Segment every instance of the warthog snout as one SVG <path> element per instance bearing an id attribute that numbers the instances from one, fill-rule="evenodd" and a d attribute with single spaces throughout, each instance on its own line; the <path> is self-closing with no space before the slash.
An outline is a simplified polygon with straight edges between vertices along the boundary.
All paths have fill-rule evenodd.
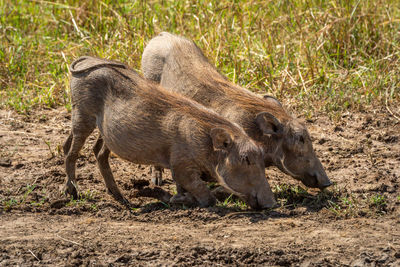
<path id="1" fill-rule="evenodd" d="M 232 139 L 225 148 L 218 146 L 219 150 L 223 149 L 222 153 L 219 160 L 216 172 L 222 185 L 230 191 L 240 197 L 253 209 L 268 208 L 273 208 L 276 204 L 273 193 L 266 178 L 264 169 L 263 152 L 261 148 L 252 141 L 248 139 L 230 137 Z"/>
<path id="2" fill-rule="evenodd" d="M 332 185 L 332 183 L 328 177 L 319 159 L 315 156 L 313 156 L 312 159 L 312 163 L 308 171 L 306 171 L 304 177 L 303 176 L 302 181 L 307 186 L 306 182 L 311 183 L 313 184 L 308 186 L 311 187 L 322 189 L 321 190 L 331 185 Z M 311 154 L 315 155 L 315 152 Z"/>
<path id="3" fill-rule="evenodd" d="M 277 166 L 286 173 L 299 180 L 308 187 L 315 188 L 323 189 L 333 184 L 328 177 L 322 165 L 319 160 L 315 155 L 310 158 L 306 159 L 308 158 L 294 157 L 296 158 L 288 157 L 283 161 L 282 161 L 280 166 Z"/>
<path id="4" fill-rule="evenodd" d="M 283 128 L 282 143 L 282 150 L 277 150 L 275 157 L 274 162 L 279 169 L 298 180 L 308 187 L 324 189 L 332 184 L 313 148 L 310 136 L 304 124 L 293 120 L 290 122 L 285 124 L 277 123 Z"/>
<path id="5" fill-rule="evenodd" d="M 260 209 L 267 209 L 276 208 L 277 206 L 277 202 L 276 202 L 274 197 L 273 194 L 265 192 L 259 192 L 255 194 L 254 194 L 251 199 L 249 199 L 245 202 L 249 203 L 250 207 L 253 209 L 259 210 Z"/>
<path id="6" fill-rule="evenodd" d="M 275 208 L 277 205 L 273 194 L 268 183 L 266 182 L 265 181 L 264 185 L 261 190 L 258 190 L 256 197 L 258 205 L 258 208 L 263 209 Z"/>
<path id="7" fill-rule="evenodd" d="M 268 209 L 275 208 L 277 205 L 274 195 L 267 180 L 265 179 L 262 184 L 258 189 L 256 193 L 254 198 L 257 202 L 258 203 L 254 206 L 250 206 L 254 209 Z"/>
<path id="8" fill-rule="evenodd" d="M 302 180 L 302 181 L 306 186 L 314 188 L 320 188 L 321 190 L 332 185 L 332 183 L 325 173 L 313 172 L 307 172 Z"/>
<path id="9" fill-rule="evenodd" d="M 269 209 L 274 208 L 277 206 L 277 202 L 275 200 L 274 195 L 271 190 L 269 185 L 267 182 L 265 183 L 259 187 L 257 191 L 254 191 L 246 197 L 242 197 L 248 205 L 253 209 L 257 210 L 264 209 Z"/>

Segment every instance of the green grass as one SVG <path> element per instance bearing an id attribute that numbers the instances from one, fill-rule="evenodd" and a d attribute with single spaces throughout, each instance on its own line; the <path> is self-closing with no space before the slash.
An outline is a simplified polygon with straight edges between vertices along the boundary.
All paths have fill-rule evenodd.
<path id="1" fill-rule="evenodd" d="M 35 184 L 27 184 L 23 189 L 22 187 L 21 191 L 20 195 L 14 196 L 9 197 L 2 200 L 0 200 L 0 202 L 3 206 L 4 211 L 9 211 L 16 207 L 23 205 L 38 207 L 42 206 L 46 201 L 47 199 L 45 195 L 45 193 L 46 193 L 44 189 L 40 192 L 40 197 L 36 200 L 34 200 L 30 199 L 30 195 L 31 197 L 33 191 L 39 191 L 35 189 L 37 189 L 37 185 Z"/>
<path id="2" fill-rule="evenodd" d="M 94 202 L 97 196 L 97 192 L 89 190 L 79 193 L 78 199 L 73 199 L 71 196 L 71 200 L 65 205 L 68 206 L 80 206 L 90 202 L 91 203 L 90 207 L 92 210 L 96 210 L 97 208 Z"/>
<path id="3" fill-rule="evenodd" d="M 218 201 L 217 204 L 217 206 L 227 208 L 232 208 L 238 210 L 245 210 L 249 208 L 245 202 L 236 197 L 232 194 L 230 196 L 226 198 L 223 202 Z"/>
<path id="4" fill-rule="evenodd" d="M 12 199 L 4 200 L 3 202 L 3 206 L 5 211 L 8 211 L 12 209 L 13 207 L 18 205 L 19 204 L 18 200 L 14 199 L 16 198 L 10 198 Z"/>
<path id="5" fill-rule="evenodd" d="M 299 186 L 295 186 L 286 184 L 279 184 L 274 187 L 275 196 L 280 206 L 278 210 L 287 208 L 290 209 L 298 207 L 306 207 L 310 211 L 317 211 L 321 209 L 325 209 L 332 213 L 336 218 L 344 218 L 365 217 L 363 216 L 373 217 L 380 216 L 388 212 L 388 206 L 392 205 L 396 202 L 395 198 L 390 200 L 383 195 L 374 193 L 364 194 L 349 193 L 345 188 L 341 188 L 335 185 L 328 190 L 320 192 L 317 194 L 309 194 L 306 190 Z"/>
<path id="6" fill-rule="evenodd" d="M 342 195 L 340 191 L 336 186 L 330 191 L 324 191 L 317 193 L 319 194 L 312 195 L 305 189 L 300 186 L 296 186 L 285 184 L 279 184 L 274 186 L 275 197 L 279 204 L 281 208 L 295 208 L 301 206 L 305 206 L 312 210 L 319 210 L 323 208 L 328 208 L 329 210 L 332 206 L 339 207 L 340 199 Z"/>
<path id="7" fill-rule="evenodd" d="M 50 1 L 22 1 L 0 0 L 0 106 L 26 113 L 33 108 L 52 108 L 62 105 L 70 109 L 68 77 L 68 65 L 80 55 L 91 55 L 120 60 L 139 70 L 141 54 L 147 41 L 161 31 L 169 31 L 194 39 L 212 62 L 233 81 L 254 91 L 272 94 L 281 99 L 288 99 L 289 103 L 307 116 L 312 116 L 317 110 L 336 115 L 345 110 L 364 109 L 366 105 L 392 103 L 399 100 L 400 55 L 400 2 L 395 0 L 345 0 L 325 1 L 321 0 L 233 1 L 220 0 L 202 1 L 119 1 L 90 1 L 86 0 Z"/>
<path id="8" fill-rule="evenodd" d="M 378 194 L 374 195 L 370 198 L 370 205 L 376 207 L 378 209 L 384 209 L 387 205 L 386 199 L 385 196 Z"/>

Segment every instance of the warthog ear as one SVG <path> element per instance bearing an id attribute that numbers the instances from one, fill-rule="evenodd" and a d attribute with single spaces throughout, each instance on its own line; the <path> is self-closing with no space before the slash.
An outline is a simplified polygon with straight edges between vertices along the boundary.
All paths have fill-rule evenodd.
<path id="1" fill-rule="evenodd" d="M 268 95 L 265 95 L 263 96 L 264 100 L 275 103 L 276 104 L 280 106 L 281 108 L 282 106 L 282 105 L 279 100 L 272 96 Z"/>
<path id="2" fill-rule="evenodd" d="M 224 129 L 220 128 L 213 128 L 212 130 L 211 128 L 210 134 L 214 148 L 216 149 L 220 149 L 227 150 L 230 146 L 232 142 L 232 138 L 230 134 Z"/>
<path id="3" fill-rule="evenodd" d="M 264 134 L 281 134 L 283 131 L 283 126 L 281 122 L 274 116 L 270 113 L 266 112 L 262 112 L 256 115 L 256 122 L 258 126 L 263 133 Z"/>

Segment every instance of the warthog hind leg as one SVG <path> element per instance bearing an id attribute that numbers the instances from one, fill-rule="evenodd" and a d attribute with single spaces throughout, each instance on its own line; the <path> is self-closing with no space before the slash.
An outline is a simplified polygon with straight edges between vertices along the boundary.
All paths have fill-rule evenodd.
<path id="1" fill-rule="evenodd" d="M 72 118 L 73 124 L 71 133 L 64 144 L 63 148 L 65 155 L 65 162 L 67 177 L 67 181 L 65 187 L 65 194 L 70 195 L 75 199 L 79 198 L 78 197 L 78 192 L 76 184 L 76 176 L 75 172 L 76 168 L 76 161 L 78 157 L 79 153 L 87 138 L 95 128 L 96 124 L 95 118 L 87 116 L 81 116 L 80 114 L 76 114 L 76 111 L 73 111 Z"/>
<path id="2" fill-rule="evenodd" d="M 151 180 L 154 185 L 161 186 L 162 184 L 162 178 L 163 168 L 158 166 L 151 166 L 150 168 L 152 176 Z"/>

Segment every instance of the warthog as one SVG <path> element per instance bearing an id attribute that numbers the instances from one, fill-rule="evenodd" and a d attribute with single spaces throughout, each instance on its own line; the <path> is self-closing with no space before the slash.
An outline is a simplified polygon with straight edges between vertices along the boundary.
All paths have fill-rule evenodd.
<path id="1" fill-rule="evenodd" d="M 195 43 L 187 39 L 169 33 L 163 32 L 150 41 L 143 52 L 142 61 L 142 70 L 145 77 L 159 83 L 170 91 L 179 93 L 192 99 L 214 110 L 219 114 L 243 127 L 247 134 L 256 141 L 263 145 L 265 165 L 267 167 L 272 165 L 277 166 L 280 170 L 296 179 L 301 180 L 306 186 L 324 188 L 331 185 L 331 182 L 326 174 L 322 165 L 314 151 L 310 137 L 305 125 L 288 114 L 283 108 L 279 101 L 272 97 L 261 97 L 231 82 L 216 69 L 207 59 Z"/>
<path id="2" fill-rule="evenodd" d="M 116 184 L 108 162 L 110 151 L 128 161 L 140 164 L 151 164 L 171 169 L 173 178 L 181 190 L 180 194 L 171 199 L 172 204 L 181 201 L 184 196 L 183 192 L 195 200 L 195 204 L 202 206 L 215 205 L 215 198 L 201 178 L 208 177 L 222 184 L 226 189 L 242 198 L 253 208 L 269 208 L 275 205 L 274 196 L 265 177 L 262 148 L 249 138 L 242 128 L 230 122 L 216 113 L 185 97 L 165 90 L 158 85 L 141 77 L 133 70 L 121 63 L 90 57 L 82 57 L 71 63 L 72 127 L 71 133 L 64 145 L 67 179 L 65 192 L 77 198 L 75 171 L 78 154 L 86 139 L 97 126 L 100 130 L 101 136 L 94 148 L 99 168 L 109 192 L 118 200 L 122 202 L 126 201 Z"/>

